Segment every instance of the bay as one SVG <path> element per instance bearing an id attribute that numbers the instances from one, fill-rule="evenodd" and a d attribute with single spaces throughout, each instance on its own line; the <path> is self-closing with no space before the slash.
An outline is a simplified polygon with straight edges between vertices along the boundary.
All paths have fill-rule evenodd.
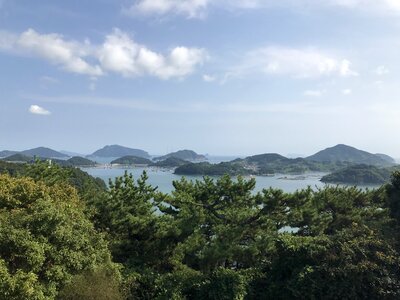
<path id="1" fill-rule="evenodd" d="M 183 176 L 179 175 L 174 174 L 172 170 L 153 168 L 147 168 L 141 167 L 129 168 L 103 167 L 101 168 L 82 168 L 82 170 L 95 177 L 99 177 L 108 183 L 109 179 L 113 179 L 118 176 L 122 176 L 125 171 L 132 174 L 135 179 L 139 178 L 143 171 L 146 171 L 149 178 L 148 183 L 155 187 L 158 187 L 159 191 L 167 193 L 171 192 L 173 188 L 172 182 L 176 180 L 180 180 Z M 314 174 L 296 175 L 287 175 L 277 174 L 273 176 L 245 176 L 246 179 L 255 178 L 256 180 L 256 186 L 255 191 L 260 191 L 263 189 L 271 187 L 281 189 L 286 192 L 293 192 L 299 189 L 307 188 L 309 186 L 313 188 L 323 187 L 324 183 L 320 182 L 321 177 L 326 173 L 312 173 Z M 184 177 L 190 180 L 201 180 L 204 176 L 184 176 Z"/>

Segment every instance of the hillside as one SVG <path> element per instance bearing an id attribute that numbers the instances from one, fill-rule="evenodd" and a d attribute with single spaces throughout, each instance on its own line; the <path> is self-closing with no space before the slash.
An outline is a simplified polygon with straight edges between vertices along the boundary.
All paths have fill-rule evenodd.
<path id="1" fill-rule="evenodd" d="M 191 163 L 183 165 L 175 169 L 175 174 L 180 175 L 202 175 L 217 176 L 226 174 L 234 176 L 239 175 L 248 175 L 254 173 L 250 170 L 246 170 L 243 166 L 229 162 L 224 162 L 217 164 L 211 164 L 207 162 L 202 162 L 200 163 Z"/>
<path id="2" fill-rule="evenodd" d="M 190 162 L 185 160 L 174 157 L 170 157 L 166 159 L 152 164 L 154 165 L 153 166 L 164 168 L 173 168 L 188 164 Z"/>
<path id="3" fill-rule="evenodd" d="M 14 154 L 2 159 L 3 160 L 9 162 L 29 162 L 33 160 L 33 157 L 31 156 L 26 155 L 19 153 L 15 153 L 17 154 Z"/>
<path id="4" fill-rule="evenodd" d="M 141 157 L 129 155 L 128 156 L 124 156 L 115 160 L 112 161 L 111 164 L 130 165 L 148 165 L 152 164 L 152 161 L 148 159 Z"/>
<path id="5" fill-rule="evenodd" d="M 378 185 L 383 184 L 389 181 L 392 174 L 394 170 L 393 168 L 379 168 L 375 166 L 367 165 L 355 165 L 334 172 L 330 174 L 323 177 L 321 181 L 325 183 L 348 184 L 360 185 L 367 184 L 374 184 Z"/>
<path id="6" fill-rule="evenodd" d="M 134 149 L 118 145 L 108 145 L 100 149 L 88 156 L 91 157 L 118 157 L 131 156 L 135 156 L 145 158 L 150 158 L 150 156 L 146 151 L 138 149 Z"/>
<path id="7" fill-rule="evenodd" d="M 320 151 L 313 155 L 306 158 L 306 160 L 310 161 L 323 162 L 339 162 L 337 161 L 348 162 L 358 164 L 363 164 L 379 166 L 386 166 L 394 164 L 394 160 L 386 155 L 378 154 L 374 154 L 351 147 L 343 144 L 340 144 L 333 147 Z"/>
<path id="8" fill-rule="evenodd" d="M 191 150 L 181 150 L 179 151 L 170 153 L 166 155 L 154 158 L 154 160 L 159 161 L 165 160 L 168 158 L 172 158 L 170 157 L 177 158 L 182 160 L 191 161 L 197 161 L 206 160 L 206 157 L 203 155 L 198 154 L 195 152 Z"/>
<path id="9" fill-rule="evenodd" d="M 31 149 L 20 152 L 22 154 L 29 156 L 36 156 L 42 158 L 67 158 L 68 156 L 64 154 L 46 147 L 39 147 L 37 148 Z"/>
<path id="10" fill-rule="evenodd" d="M 5 151 L 0 151 L 0 158 L 10 157 L 9 156 L 19 153 L 18 152 L 18 151 L 3 150 Z"/>
<path id="11" fill-rule="evenodd" d="M 375 154 L 375 155 L 385 160 L 389 163 L 394 164 L 396 164 L 396 160 L 388 155 L 379 153 Z"/>
<path id="12" fill-rule="evenodd" d="M 86 158 L 85 158 L 78 156 L 74 156 L 66 161 L 70 166 L 83 167 L 89 167 L 96 166 L 96 162 L 93 161 Z"/>

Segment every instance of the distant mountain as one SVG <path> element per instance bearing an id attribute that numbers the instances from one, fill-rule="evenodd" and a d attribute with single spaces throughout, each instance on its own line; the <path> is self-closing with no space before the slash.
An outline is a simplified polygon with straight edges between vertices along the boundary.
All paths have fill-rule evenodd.
<path id="1" fill-rule="evenodd" d="M 59 152 L 66 155 L 70 157 L 82 157 L 85 156 L 79 153 L 69 151 L 63 150 L 59 151 Z"/>
<path id="2" fill-rule="evenodd" d="M 243 159 L 236 159 L 231 161 L 218 164 L 200 163 L 194 163 L 188 164 L 178 167 L 175 171 L 176 174 L 183 175 L 221 175 L 226 173 L 232 175 L 239 175 L 250 174 L 264 176 L 262 175 L 281 174 L 303 174 L 309 172 L 331 172 L 351 165 L 352 163 L 339 161 L 335 162 L 322 162 L 312 161 L 301 158 L 291 159 L 275 153 L 266 153 L 247 157 Z"/>
<path id="3" fill-rule="evenodd" d="M 5 158 L 3 157 L 8 157 L 10 156 L 18 153 L 18 151 L 17 151 L 3 150 L 5 151 L 0 151 L 0 157 Z"/>
<path id="4" fill-rule="evenodd" d="M 146 158 L 136 156 L 128 155 L 129 156 L 124 156 L 115 160 L 111 161 L 111 164 L 130 165 L 149 165 L 153 163 L 152 161 Z"/>
<path id="5" fill-rule="evenodd" d="M 42 158 L 66 158 L 69 156 L 51 149 L 43 147 L 39 147 L 34 149 L 26 150 L 19 153 L 29 156 L 36 156 Z"/>
<path id="6" fill-rule="evenodd" d="M 335 146 L 321 151 L 313 155 L 306 158 L 308 161 L 325 162 L 348 162 L 358 164 L 362 164 L 378 166 L 385 166 L 389 165 L 394 164 L 394 160 L 386 155 L 382 158 L 382 154 L 374 154 L 364 151 L 356 149 L 356 148 L 341 144 Z"/>
<path id="7" fill-rule="evenodd" d="M 188 161 L 203 161 L 207 159 L 206 156 L 198 154 L 195 152 L 191 150 L 181 150 L 179 151 L 170 153 L 166 155 L 154 158 L 154 160 L 159 161 L 166 160 L 167 158 L 171 158 L 171 157 L 180 159 Z"/>
<path id="8" fill-rule="evenodd" d="M 29 162 L 33 160 L 33 157 L 31 156 L 25 155 L 20 153 L 16 153 L 16 154 L 11 155 L 5 158 L 3 158 L 4 161 L 9 162 Z"/>
<path id="9" fill-rule="evenodd" d="M 138 149 L 134 149 L 117 145 L 108 145 L 96 151 L 92 154 L 87 157 L 113 157 L 134 156 L 146 158 L 150 158 L 150 155 L 145 151 Z"/>

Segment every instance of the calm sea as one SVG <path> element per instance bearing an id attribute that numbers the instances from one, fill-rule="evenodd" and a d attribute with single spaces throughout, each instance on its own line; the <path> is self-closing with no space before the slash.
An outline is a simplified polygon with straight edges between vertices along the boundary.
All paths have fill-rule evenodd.
<path id="1" fill-rule="evenodd" d="M 145 169 L 149 178 L 148 183 L 154 186 L 157 186 L 160 191 L 165 192 L 171 192 L 173 188 L 172 183 L 175 180 L 180 180 L 182 176 L 173 174 L 174 171 L 151 168 L 144 168 L 138 167 L 136 168 L 131 168 L 127 169 L 121 168 L 83 168 L 84 171 L 95 177 L 100 177 L 108 183 L 108 180 L 123 175 L 126 169 L 130 174 L 131 172 L 136 180 L 139 177 Z M 292 192 L 310 186 L 314 188 L 324 186 L 324 184 L 319 181 L 324 174 L 320 173 L 318 174 L 310 174 L 302 176 L 277 175 L 269 177 L 259 176 L 255 176 L 256 182 L 256 191 L 271 187 L 281 189 L 287 192 Z M 193 180 L 201 180 L 203 176 L 184 176 L 188 179 Z"/>
<path id="2" fill-rule="evenodd" d="M 128 173 L 132 173 L 135 179 L 139 178 L 145 169 L 149 178 L 148 183 L 155 187 L 158 187 L 159 191 L 167 193 L 171 192 L 173 188 L 172 182 L 176 180 L 181 180 L 182 176 L 173 174 L 173 170 L 167 170 L 163 169 L 138 167 L 132 168 L 111 168 L 104 167 L 100 168 L 81 168 L 86 172 L 95 177 L 98 177 L 102 179 L 108 184 L 109 179 L 113 179 L 118 176 L 122 176 L 126 170 Z M 286 192 L 293 192 L 297 190 L 306 188 L 309 186 L 312 188 L 322 187 L 326 185 L 319 180 L 327 173 L 315 173 L 313 174 L 309 174 L 297 176 L 285 175 L 280 175 L 278 174 L 270 177 L 262 176 L 253 176 L 256 180 L 256 187 L 255 191 L 260 191 L 269 187 L 280 189 Z M 230 161 L 239 157 L 227 156 L 208 156 L 208 161 L 211 163 L 218 163 L 224 161 Z M 185 178 L 192 180 L 201 180 L 203 176 L 185 176 Z M 102 163 L 108 163 L 114 159 L 111 158 L 103 159 Z M 378 186 L 360 186 L 360 188 L 375 188 Z M 250 179 L 250 176 L 244 178 Z M 97 159 L 98 162 L 102 160 Z"/>

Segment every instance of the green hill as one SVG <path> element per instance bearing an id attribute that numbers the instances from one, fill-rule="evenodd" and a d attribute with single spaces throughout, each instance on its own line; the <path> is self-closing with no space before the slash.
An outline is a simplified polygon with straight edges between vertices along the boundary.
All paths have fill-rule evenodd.
<path id="1" fill-rule="evenodd" d="M 31 149 L 20 152 L 22 154 L 29 156 L 36 156 L 42 158 L 67 158 L 68 156 L 64 154 L 46 147 L 39 147 L 37 148 Z"/>
<path id="2" fill-rule="evenodd" d="M 178 167 L 187 164 L 191 162 L 185 160 L 174 157 L 170 157 L 166 159 L 152 164 L 154 165 L 153 166 L 165 168 L 171 168 Z"/>
<path id="3" fill-rule="evenodd" d="M 332 147 L 321 151 L 313 155 L 306 158 L 308 161 L 327 162 L 338 162 L 338 161 L 354 163 L 355 164 L 362 164 L 380 166 L 386 166 L 394 164 L 394 160 L 386 155 L 383 158 L 382 154 L 374 154 L 364 151 L 356 149 L 356 148 L 341 144 Z"/>
<path id="4" fill-rule="evenodd" d="M 195 152 L 191 150 L 181 150 L 179 151 L 170 153 L 166 155 L 154 158 L 154 160 L 159 161 L 165 160 L 172 157 L 175 158 L 188 161 L 195 161 L 206 160 L 206 157 L 203 155 L 198 154 Z"/>
<path id="5" fill-rule="evenodd" d="M 146 158 L 150 158 L 150 155 L 145 151 L 138 149 L 134 149 L 118 145 L 108 145 L 96 151 L 88 157 L 115 157 L 134 156 Z"/>
<path id="6" fill-rule="evenodd" d="M 321 181 L 325 183 L 350 184 L 360 185 L 367 184 L 374 184 L 378 185 L 388 182 L 394 170 L 393 168 L 379 168 L 375 166 L 367 165 L 354 165 L 334 172 L 330 174 L 323 177 Z"/>
<path id="7" fill-rule="evenodd" d="M 96 166 L 96 162 L 93 161 L 86 158 L 81 157 L 77 156 L 74 156 L 66 161 L 70 166 L 89 167 Z"/>
<path id="8" fill-rule="evenodd" d="M 33 160 L 34 158 L 31 156 L 25 155 L 20 153 L 16 153 L 3 159 L 4 161 L 11 162 L 29 162 Z"/>
<path id="9" fill-rule="evenodd" d="M 250 170 L 248 170 L 239 164 L 235 164 L 230 162 L 224 162 L 217 164 L 211 164 L 207 162 L 203 162 L 199 163 L 191 163 L 183 165 L 175 169 L 175 174 L 182 175 L 202 175 L 217 176 L 227 174 L 234 176 L 239 175 L 248 175 L 254 173 Z"/>
<path id="10" fill-rule="evenodd" d="M 111 164 L 130 165 L 148 165 L 152 164 L 152 161 L 148 159 L 141 157 L 129 155 L 128 156 L 124 156 L 115 160 L 112 161 Z"/>

